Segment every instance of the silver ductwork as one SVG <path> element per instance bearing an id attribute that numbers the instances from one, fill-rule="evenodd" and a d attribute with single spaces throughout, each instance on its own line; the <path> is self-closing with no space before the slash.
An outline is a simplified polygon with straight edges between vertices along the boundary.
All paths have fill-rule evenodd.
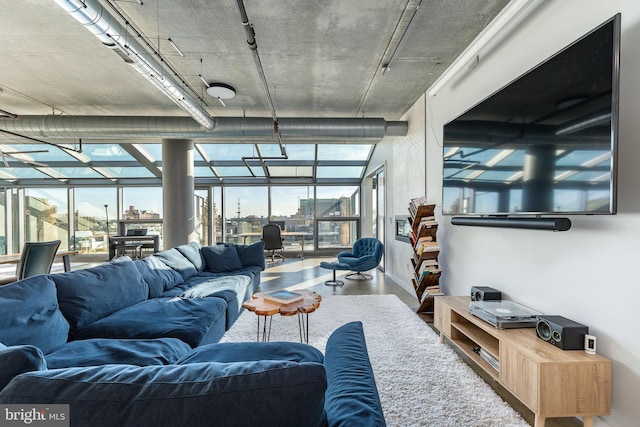
<path id="1" fill-rule="evenodd" d="M 27 136 L 53 139 L 60 138 L 150 138 L 235 139 L 242 143 L 244 139 L 274 138 L 273 120 L 269 118 L 219 117 L 214 119 L 211 130 L 203 130 L 201 126 L 188 117 L 163 117 L 83 116 L 49 115 L 51 116 L 21 116 L 17 119 L 0 119 L 0 129 Z M 408 123 L 403 121 L 387 121 L 381 118 L 280 118 L 278 127 L 279 133 L 284 137 L 303 140 L 347 139 L 362 140 L 380 140 L 386 136 L 406 136 L 408 129 Z"/>
<path id="2" fill-rule="evenodd" d="M 58 4 L 99 39 L 104 45 L 110 48 L 134 68 L 206 129 L 211 129 L 213 125 L 213 120 L 207 111 L 191 96 L 184 90 L 183 85 L 164 69 L 163 65 L 156 60 L 134 36 L 128 34 L 127 29 L 96 0 L 54 0 Z"/>

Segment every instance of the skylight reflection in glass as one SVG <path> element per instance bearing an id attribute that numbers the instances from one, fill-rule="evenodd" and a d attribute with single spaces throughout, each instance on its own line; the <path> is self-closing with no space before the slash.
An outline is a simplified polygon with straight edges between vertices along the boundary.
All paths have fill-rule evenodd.
<path id="1" fill-rule="evenodd" d="M 285 149 L 289 160 L 315 160 L 315 145 L 309 144 L 285 144 Z M 281 157 L 280 146 L 277 144 L 260 144 L 259 147 L 263 156 L 268 157 Z"/>
<path id="2" fill-rule="evenodd" d="M 117 144 L 84 144 L 82 153 L 88 157 L 93 161 L 135 161 L 135 159 Z"/>
<path id="3" fill-rule="evenodd" d="M 364 145 L 346 144 L 318 144 L 318 160 L 357 160 L 364 161 L 368 160 L 370 154 L 373 147 L 371 144 Z"/>
<path id="4" fill-rule="evenodd" d="M 345 167 L 331 166 L 317 166 L 316 178 L 360 178 L 364 170 L 364 167 L 350 166 Z"/>
<path id="5" fill-rule="evenodd" d="M 248 157 L 257 156 L 257 152 L 253 144 L 199 144 L 199 146 L 206 155 L 211 161 L 228 160 L 241 160 L 242 157 Z"/>

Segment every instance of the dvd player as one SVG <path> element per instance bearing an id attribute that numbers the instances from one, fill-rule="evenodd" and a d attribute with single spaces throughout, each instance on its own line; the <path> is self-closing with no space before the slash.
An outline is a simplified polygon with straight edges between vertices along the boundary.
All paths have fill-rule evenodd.
<path id="1" fill-rule="evenodd" d="M 471 301 L 469 312 L 499 329 L 518 328 L 527 328 L 536 326 L 537 318 L 541 313 L 524 306 L 511 301 L 502 300 L 494 301 Z"/>

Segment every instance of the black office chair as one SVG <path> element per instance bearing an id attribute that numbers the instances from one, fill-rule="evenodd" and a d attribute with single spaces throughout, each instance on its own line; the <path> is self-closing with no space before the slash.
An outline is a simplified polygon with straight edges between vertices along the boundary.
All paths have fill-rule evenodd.
<path id="1" fill-rule="evenodd" d="M 21 256 L 16 269 L 16 276 L 2 279 L 0 281 L 0 285 L 2 285 L 33 276 L 45 274 L 49 274 L 56 254 L 61 241 L 59 240 L 48 242 L 26 242 L 22 250 Z"/>
<path id="2" fill-rule="evenodd" d="M 283 255 L 283 239 L 281 235 L 281 230 L 279 226 L 275 224 L 268 224 L 263 227 L 262 241 L 264 242 L 265 246 L 264 251 L 271 251 L 271 259 L 273 263 L 276 257 L 282 258 L 283 262 L 285 258 Z M 280 253 L 276 252 L 280 250 Z"/>

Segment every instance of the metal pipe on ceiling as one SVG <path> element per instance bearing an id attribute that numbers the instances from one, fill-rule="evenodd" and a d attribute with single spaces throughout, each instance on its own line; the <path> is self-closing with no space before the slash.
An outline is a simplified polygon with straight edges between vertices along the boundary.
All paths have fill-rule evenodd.
<path id="1" fill-rule="evenodd" d="M 215 119 L 213 129 L 203 130 L 201 126 L 188 117 L 114 116 L 88 116 L 48 115 L 46 116 L 21 116 L 17 119 L 0 119 L 0 129 L 24 135 L 45 138 L 111 138 L 163 138 L 226 139 L 230 138 L 237 139 L 239 143 L 247 139 L 272 139 L 274 135 L 273 130 L 273 120 L 265 117 L 219 117 Z M 279 133 L 288 138 L 300 140 L 310 139 L 316 142 L 339 139 L 352 140 L 380 140 L 387 136 L 406 136 L 408 131 L 408 123 L 404 121 L 387 121 L 382 118 L 281 118 L 279 122 Z"/>
<path id="2" fill-rule="evenodd" d="M 208 112 L 191 96 L 187 93 L 184 87 L 169 73 L 165 72 L 164 66 L 156 60 L 154 56 L 148 53 L 144 46 L 140 44 L 136 38 L 128 34 L 128 30 L 96 0 L 56 0 L 54 1 L 91 32 L 106 46 L 112 49 L 126 62 L 132 65 L 136 70 L 206 129 L 212 129 L 215 123 Z"/>

